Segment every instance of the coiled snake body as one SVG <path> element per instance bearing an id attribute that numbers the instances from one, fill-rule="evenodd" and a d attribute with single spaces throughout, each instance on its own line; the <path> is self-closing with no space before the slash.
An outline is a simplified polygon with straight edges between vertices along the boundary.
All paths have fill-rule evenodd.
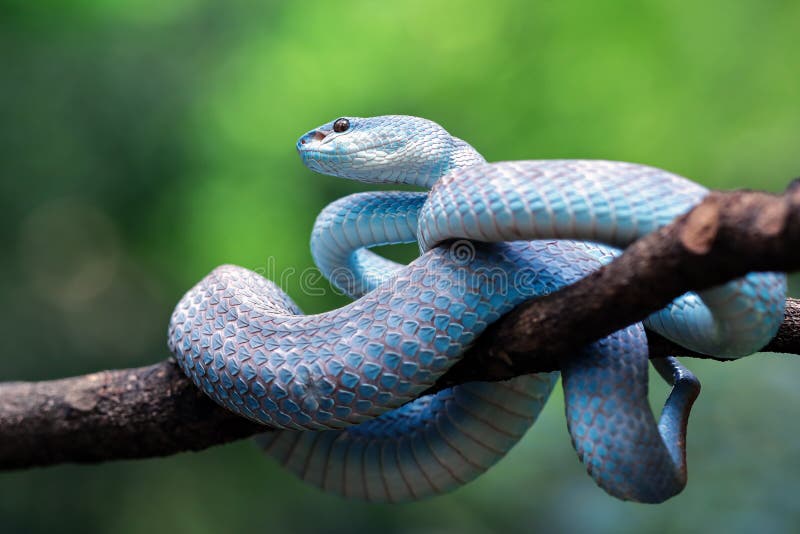
<path id="1" fill-rule="evenodd" d="M 319 215 L 310 240 L 315 261 L 331 282 L 357 300 L 345 307 L 316 315 L 304 315 L 280 288 L 252 271 L 236 266 L 220 266 L 189 291 L 178 304 L 170 322 L 169 345 L 183 371 L 212 399 L 236 413 L 278 429 L 259 438 L 266 450 L 302 478 L 329 491 L 374 501 L 412 500 L 453 489 L 475 478 L 504 455 L 534 422 L 557 379 L 557 373 L 523 376 L 506 382 L 465 384 L 416 399 L 444 373 L 487 326 L 523 301 L 568 285 L 610 260 L 626 245 L 692 208 L 708 191 L 685 178 L 644 165 L 604 161 L 554 160 L 488 163 L 469 145 L 429 120 L 402 115 L 367 118 L 340 118 L 306 133 L 296 144 L 304 163 L 314 171 L 367 182 L 403 183 L 432 189 L 429 193 L 397 192 L 358 193 L 333 202 Z M 635 324 L 591 345 L 565 361 L 562 373 L 568 427 L 576 451 L 597 483 L 616 498 L 658 503 L 681 491 L 686 481 L 685 434 L 689 410 L 700 388 L 696 378 L 672 357 L 657 362 L 655 367 L 674 386 L 657 423 L 647 403 L 647 343 L 642 324 Z M 689 349 L 734 359 L 760 349 L 774 334 L 782 318 L 786 276 L 776 273 L 757 273 L 699 294 L 688 293 L 647 319 L 643 324 Z M 370 246 L 419 241 L 423 254 L 407 266 L 395 264 L 367 250 Z"/>

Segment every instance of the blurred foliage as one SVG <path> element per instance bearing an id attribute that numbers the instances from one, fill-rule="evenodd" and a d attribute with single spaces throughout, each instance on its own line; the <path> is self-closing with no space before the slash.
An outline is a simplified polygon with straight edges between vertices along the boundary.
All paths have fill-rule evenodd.
<path id="1" fill-rule="evenodd" d="M 412 114 L 434 119 L 481 150 L 488 160 L 571 157 L 628 160 L 667 168 L 713 187 L 747 187 L 778 190 L 800 172 L 800 72 L 795 55 L 800 46 L 800 4 L 791 0 L 548 2 L 514 1 L 303 2 L 76 0 L 69 2 L 7 0 L 0 2 L 0 175 L 0 286 L 2 357 L 0 380 L 44 379 L 153 362 L 165 357 L 165 329 L 171 309 L 182 293 L 215 266 L 229 261 L 275 276 L 308 313 L 342 305 L 343 298 L 300 291 L 299 271 L 313 264 L 306 244 L 315 215 L 328 201 L 366 187 L 313 174 L 299 164 L 293 142 L 306 130 L 341 115 Z M 800 444 L 794 420 L 800 401 L 800 370 L 791 357 L 759 356 L 729 365 L 689 362 L 705 384 L 689 433 L 690 482 L 685 492 L 662 507 L 617 502 L 595 487 L 576 460 L 566 435 L 561 395 L 556 393 L 530 435 L 491 472 L 456 493 L 418 504 L 382 507 L 345 502 L 302 484 L 264 458 L 250 442 L 164 459 L 93 466 L 68 466 L 0 475 L 0 531 L 86 532 L 355 531 L 427 531 L 568 530 L 617 532 L 790 531 L 800 522 L 795 497 L 800 490 Z"/>

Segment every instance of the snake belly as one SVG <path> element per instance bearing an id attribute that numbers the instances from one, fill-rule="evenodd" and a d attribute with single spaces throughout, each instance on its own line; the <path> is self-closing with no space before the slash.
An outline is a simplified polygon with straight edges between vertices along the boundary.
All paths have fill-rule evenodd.
<path id="1" fill-rule="evenodd" d="M 499 383 L 470 383 L 420 398 L 369 422 L 342 430 L 311 433 L 275 432 L 262 436 L 260 440 L 265 449 L 301 478 L 326 490 L 350 497 L 394 502 L 421 498 L 451 490 L 475 478 L 504 456 L 535 421 L 555 383 L 557 373 L 519 377 Z M 312 233 L 311 246 L 315 261 L 332 284 L 355 299 L 363 296 L 404 267 L 369 251 L 363 247 L 416 241 L 417 215 L 427 195 L 423 193 L 380 192 L 351 195 L 327 206 L 319 216 Z M 586 257 L 587 266 L 595 265 L 590 257 Z"/>
<path id="2" fill-rule="evenodd" d="M 469 146 L 429 121 L 412 117 L 391 116 L 349 120 L 346 131 L 336 131 L 336 120 L 308 133 L 297 143 L 306 164 L 317 171 L 369 182 L 406 183 L 434 188 L 431 194 L 408 202 L 403 213 L 373 210 L 370 217 L 354 217 L 353 212 L 370 213 L 366 196 L 326 224 L 342 237 L 351 221 L 359 238 L 333 245 L 319 240 L 318 263 L 350 268 L 349 287 L 327 272 L 333 282 L 356 296 L 369 292 L 347 307 L 314 316 L 302 316 L 290 299 L 271 283 L 249 271 L 229 266 L 217 269 L 181 300 L 171 323 L 170 346 L 186 373 L 216 401 L 247 417 L 282 428 L 324 430 L 317 432 L 274 432 L 263 438 L 269 451 L 306 479 L 337 493 L 374 500 L 409 500 L 451 489 L 475 477 L 505 453 L 530 426 L 552 387 L 554 377 L 521 377 L 506 384 L 468 384 L 408 403 L 442 374 L 485 327 L 523 299 L 557 289 L 587 274 L 616 253 L 610 249 L 563 239 L 586 239 L 620 247 L 691 208 L 706 192 L 689 181 L 649 167 L 607 162 L 531 162 L 488 164 Z M 563 371 L 569 431 L 579 456 L 601 488 L 621 498 L 657 503 L 680 491 L 685 482 L 684 435 L 688 411 L 699 387 L 693 377 L 673 359 L 657 366 L 675 385 L 658 425 L 647 405 L 647 348 L 641 325 L 634 325 L 592 345 L 566 362 Z M 726 356 L 740 356 L 757 349 L 774 333 L 782 313 L 782 274 L 756 274 L 701 295 L 688 294 L 648 319 L 648 326 L 693 349 Z M 407 267 L 392 265 L 361 247 L 416 239 L 427 252 Z M 435 244 L 454 237 L 491 241 L 556 239 L 478 246 L 467 264 Z M 476 276 L 487 268 L 506 276 L 503 287 Z"/>

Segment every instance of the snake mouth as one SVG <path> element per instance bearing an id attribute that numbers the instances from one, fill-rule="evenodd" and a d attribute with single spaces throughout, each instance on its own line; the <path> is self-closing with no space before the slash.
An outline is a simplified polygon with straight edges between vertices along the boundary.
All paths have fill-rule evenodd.
<path id="1" fill-rule="evenodd" d="M 357 143 L 336 142 L 338 135 L 332 135 L 334 130 L 324 129 L 315 129 L 304 134 L 296 143 L 296 149 L 305 160 L 310 160 L 331 157 L 346 157 L 375 150 L 393 151 L 403 144 L 403 139 L 394 137 L 373 139 L 371 143 L 361 145 Z"/>
<path id="2" fill-rule="evenodd" d="M 298 151 L 302 153 L 305 157 L 311 158 L 316 156 L 320 157 L 329 156 L 348 156 L 362 152 L 384 149 L 391 147 L 391 143 L 377 143 L 369 145 L 356 147 L 346 150 L 338 150 L 335 148 L 332 150 L 326 150 L 325 144 L 320 145 L 315 143 L 312 147 L 308 145 L 309 141 L 304 142 L 301 138 L 297 145 Z"/>

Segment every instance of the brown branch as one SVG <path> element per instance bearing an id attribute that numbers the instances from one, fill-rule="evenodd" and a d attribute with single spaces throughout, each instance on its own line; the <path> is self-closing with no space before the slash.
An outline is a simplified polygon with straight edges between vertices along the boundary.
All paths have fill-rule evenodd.
<path id="1" fill-rule="evenodd" d="M 533 372 L 559 369 L 558 358 L 630 324 L 642 320 L 688 290 L 706 289 L 756 271 L 794 271 L 800 268 L 800 180 L 798 178 L 781 196 L 751 191 L 713 192 L 697 207 L 671 224 L 635 242 L 615 261 L 563 290 L 525 303 L 491 326 L 478 340 L 475 347 L 434 385 L 434 390 L 468 380 L 482 379 L 487 373 L 500 379 Z M 800 316 L 797 312 L 797 301 L 789 299 L 783 327 L 765 350 L 800 354 Z M 708 357 L 676 346 L 658 335 L 649 333 L 652 357 L 679 354 L 692 357 Z"/>
<path id="2" fill-rule="evenodd" d="M 459 363 L 446 373 L 429 391 L 473 380 L 498 380 L 521 374 L 559 369 L 558 358 L 575 352 L 582 346 L 641 319 L 688 290 L 706 289 L 753 271 L 794 271 L 800 268 L 800 186 L 793 184 L 783 196 L 754 192 L 713 193 L 696 208 L 672 224 L 634 243 L 620 258 L 577 283 L 557 293 L 525 303 L 493 325 Z M 215 405 L 196 389 L 169 359 L 147 367 L 103 372 L 54 381 L 0 384 L 0 469 L 13 469 L 69 462 L 89 463 L 118 459 L 153 457 L 206 448 L 250 436 L 266 430 Z M 789 298 L 784 323 L 775 338 L 763 350 L 800 354 L 800 302 Z M 668 355 L 705 356 L 689 352 L 656 335 L 649 335 L 651 358 Z"/>

